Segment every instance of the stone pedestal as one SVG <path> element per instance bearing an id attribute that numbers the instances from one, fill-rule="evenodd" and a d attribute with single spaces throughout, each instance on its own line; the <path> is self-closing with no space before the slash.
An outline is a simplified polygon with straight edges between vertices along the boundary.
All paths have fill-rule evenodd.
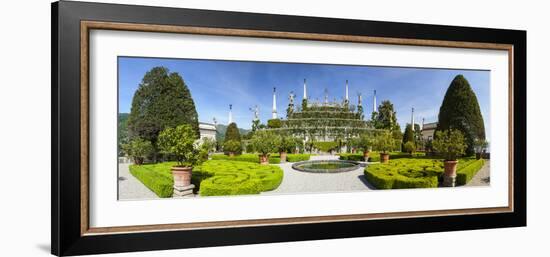
<path id="1" fill-rule="evenodd" d="M 173 197 L 194 197 L 193 190 L 195 186 L 192 184 L 185 186 L 178 186 L 174 185 Z"/>
<path id="2" fill-rule="evenodd" d="M 443 178 L 443 186 L 448 187 L 455 187 L 456 183 L 456 175 L 452 176 L 444 175 Z"/>

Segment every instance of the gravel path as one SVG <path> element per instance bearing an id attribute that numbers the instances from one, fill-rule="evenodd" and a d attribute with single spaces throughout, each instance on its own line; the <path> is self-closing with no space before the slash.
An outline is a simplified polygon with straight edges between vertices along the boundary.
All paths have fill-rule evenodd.
<path id="1" fill-rule="evenodd" d="M 278 188 L 272 191 L 264 192 L 261 194 L 282 194 L 305 193 L 310 193 L 321 192 L 326 193 L 331 192 L 354 191 L 362 191 L 374 189 L 366 180 L 363 173 L 364 169 L 361 167 L 353 171 L 338 173 L 324 173 L 322 174 L 303 172 L 292 169 L 292 163 L 278 164 L 283 170 L 284 174 L 282 183 Z M 338 156 L 324 155 L 319 156 L 311 156 L 311 160 L 321 160 L 338 159 Z"/>
<path id="2" fill-rule="evenodd" d="M 466 184 L 466 186 L 486 186 L 490 185 L 490 160 L 486 160 L 485 164 L 484 165 L 472 179 L 469 183 Z"/>
<path id="3" fill-rule="evenodd" d="M 129 163 L 120 163 L 119 166 L 118 189 L 118 200 L 136 200 L 151 199 L 158 198 L 158 196 L 144 185 L 132 175 L 130 174 L 129 169 Z"/>

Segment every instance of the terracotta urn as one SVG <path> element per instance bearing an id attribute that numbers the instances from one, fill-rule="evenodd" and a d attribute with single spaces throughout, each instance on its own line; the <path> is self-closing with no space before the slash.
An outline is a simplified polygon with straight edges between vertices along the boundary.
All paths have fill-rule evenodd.
<path id="1" fill-rule="evenodd" d="M 445 160 L 444 163 L 444 177 L 443 186 L 450 187 L 454 187 L 456 183 L 456 173 L 458 162 L 458 160 Z"/>
<path id="2" fill-rule="evenodd" d="M 369 150 L 365 150 L 363 153 L 364 161 L 367 162 L 369 158 L 370 151 Z"/>
<path id="3" fill-rule="evenodd" d="M 285 152 L 280 152 L 280 162 L 282 163 L 286 163 L 287 157 L 287 153 Z"/>
<path id="4" fill-rule="evenodd" d="M 388 163 L 389 161 L 389 154 L 387 153 L 380 153 L 380 162 L 383 163 Z"/>
<path id="5" fill-rule="evenodd" d="M 174 181 L 174 187 L 185 187 L 190 185 L 191 183 L 192 171 L 193 167 L 183 167 L 173 166 L 171 169 L 173 175 Z"/>
<path id="6" fill-rule="evenodd" d="M 265 165 L 269 164 L 268 157 L 268 155 L 259 155 L 259 160 L 260 164 Z"/>

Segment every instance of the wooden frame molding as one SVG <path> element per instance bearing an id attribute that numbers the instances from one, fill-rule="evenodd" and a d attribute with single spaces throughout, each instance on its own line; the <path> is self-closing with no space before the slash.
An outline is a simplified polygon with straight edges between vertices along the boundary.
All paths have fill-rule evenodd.
<path id="1" fill-rule="evenodd" d="M 130 233 L 161 231 L 240 227 L 315 223 L 407 218 L 458 215 L 464 215 L 514 212 L 514 100 L 514 59 L 514 45 L 508 44 L 415 39 L 325 34 L 256 30 L 163 25 L 93 21 L 83 20 L 80 23 L 80 165 L 80 203 L 81 207 L 80 224 L 81 236 L 91 236 L 105 234 Z M 443 210 L 382 213 L 304 217 L 249 220 L 222 221 L 170 224 L 111 227 L 89 227 L 89 220 L 89 127 L 89 34 L 91 30 L 115 30 L 149 32 L 174 33 L 226 36 L 269 38 L 345 42 L 440 47 L 504 50 L 508 51 L 509 61 L 509 118 L 508 122 L 509 126 L 509 169 L 508 206 L 504 207 Z"/>

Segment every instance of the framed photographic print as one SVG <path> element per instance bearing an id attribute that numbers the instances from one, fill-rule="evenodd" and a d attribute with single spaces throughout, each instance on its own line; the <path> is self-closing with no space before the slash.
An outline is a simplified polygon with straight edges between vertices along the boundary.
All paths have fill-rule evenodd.
<path id="1" fill-rule="evenodd" d="M 61 1 L 52 6 L 52 254 L 70 255 L 307 240 L 522 226 L 526 226 L 526 31 L 338 19 Z"/>

